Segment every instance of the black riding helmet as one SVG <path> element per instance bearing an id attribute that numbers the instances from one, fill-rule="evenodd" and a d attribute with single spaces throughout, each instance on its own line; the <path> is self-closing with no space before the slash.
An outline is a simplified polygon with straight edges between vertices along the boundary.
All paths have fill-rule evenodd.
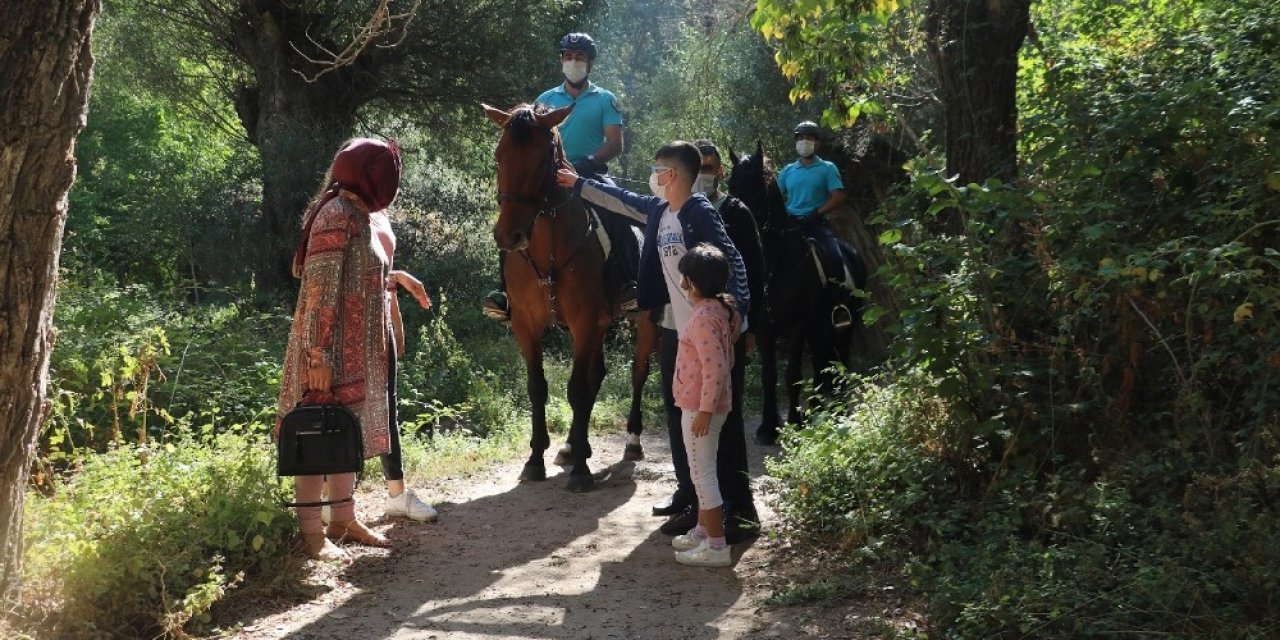
<path id="1" fill-rule="evenodd" d="M 594 61 L 597 55 L 597 47 L 595 42 L 588 34 L 575 32 L 565 35 L 560 42 L 559 52 L 562 54 L 568 51 L 582 52 L 586 54 L 589 60 Z"/>
<path id="2" fill-rule="evenodd" d="M 803 134 L 807 134 L 819 139 L 821 138 L 821 131 L 819 125 L 812 121 L 803 121 L 796 126 L 793 132 L 793 137 L 797 137 Z"/>

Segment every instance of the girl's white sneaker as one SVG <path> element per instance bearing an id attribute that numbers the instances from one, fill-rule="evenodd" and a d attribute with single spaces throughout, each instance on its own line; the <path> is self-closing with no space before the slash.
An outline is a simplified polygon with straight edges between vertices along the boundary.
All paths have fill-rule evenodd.
<path id="1" fill-rule="evenodd" d="M 688 533 L 675 536 L 672 540 L 672 547 L 678 551 L 687 551 L 695 548 L 707 538 L 703 537 L 697 536 L 691 531 Z"/>
<path id="2" fill-rule="evenodd" d="M 726 546 L 720 549 L 711 549 L 708 540 L 703 539 L 697 547 L 683 551 L 675 552 L 675 559 L 679 563 L 691 566 L 708 567 L 727 567 L 732 565 L 731 551 L 730 547 Z"/>

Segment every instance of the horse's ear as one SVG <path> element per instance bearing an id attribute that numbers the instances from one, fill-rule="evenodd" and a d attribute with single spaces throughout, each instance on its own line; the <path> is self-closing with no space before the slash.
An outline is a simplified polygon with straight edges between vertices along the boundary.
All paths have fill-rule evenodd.
<path id="1" fill-rule="evenodd" d="M 510 118 L 510 113 L 501 110 L 482 103 L 481 106 L 489 119 L 500 127 L 505 127 Z"/>
<path id="2" fill-rule="evenodd" d="M 756 156 L 763 159 L 763 154 L 762 143 L 758 138 L 756 148 Z"/>
<path id="3" fill-rule="evenodd" d="M 537 116 L 537 121 L 544 126 L 548 128 L 554 128 L 562 123 L 570 114 L 573 109 L 573 105 L 555 110 Z"/>
<path id="4" fill-rule="evenodd" d="M 736 168 L 740 164 L 740 160 L 738 156 L 730 146 L 728 152 L 729 158 L 730 156 L 732 166 Z"/>

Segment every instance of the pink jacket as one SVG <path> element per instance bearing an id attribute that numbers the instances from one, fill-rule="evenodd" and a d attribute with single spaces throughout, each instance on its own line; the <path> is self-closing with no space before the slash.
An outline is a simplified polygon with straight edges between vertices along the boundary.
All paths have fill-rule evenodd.
<path id="1" fill-rule="evenodd" d="M 673 385 L 675 404 L 683 410 L 727 414 L 731 407 L 731 371 L 734 359 L 734 345 L 741 327 L 741 317 L 735 312 L 731 314 L 718 299 L 703 299 L 696 305 L 693 313 L 680 336 Z"/>

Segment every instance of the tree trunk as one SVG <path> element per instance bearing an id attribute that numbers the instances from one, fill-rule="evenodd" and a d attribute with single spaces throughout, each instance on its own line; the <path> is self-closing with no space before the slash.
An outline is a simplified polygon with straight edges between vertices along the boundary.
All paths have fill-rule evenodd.
<path id="1" fill-rule="evenodd" d="M 38 431 L 47 410 L 47 370 L 55 332 L 52 321 L 60 247 L 67 211 L 67 193 L 75 176 L 74 141 L 84 126 L 93 61 L 89 43 L 100 0 L 30 0 L 0 3 L 0 609 L 16 598 L 21 580 L 24 495 Z"/>
<path id="2" fill-rule="evenodd" d="M 301 229 L 301 218 L 329 166 L 333 156 L 354 127 L 354 110 L 346 114 L 317 114 L 310 110 L 296 108 L 297 101 L 307 102 L 310 92 L 282 89 L 263 99 L 263 110 L 257 133 L 257 142 L 262 164 L 263 204 L 261 220 L 261 245 L 255 281 L 259 291 L 268 294 L 291 290 L 297 286 L 291 272 L 292 260 Z"/>
<path id="3" fill-rule="evenodd" d="M 1019 49 L 1028 31 L 1030 0 L 930 0 L 924 25 L 930 54 L 937 71 L 944 108 L 946 164 L 949 176 L 959 176 L 960 184 L 979 183 L 991 177 L 1010 179 L 1016 174 L 1016 86 Z"/>
<path id="4" fill-rule="evenodd" d="M 352 134 L 360 102 L 368 98 L 369 64 L 364 62 L 330 71 L 310 82 L 294 69 L 303 69 L 314 75 L 319 68 L 300 57 L 294 46 L 309 47 L 306 17 L 289 14 L 289 9 L 285 5 L 248 16 L 236 32 L 239 49 L 245 53 L 253 69 L 256 86 L 241 88 L 236 109 L 251 141 L 258 147 L 262 163 L 263 205 L 261 220 L 261 243 L 255 281 L 259 291 L 268 295 L 297 287 L 291 273 L 291 262 L 301 228 L 301 218 L 340 144 Z"/>

